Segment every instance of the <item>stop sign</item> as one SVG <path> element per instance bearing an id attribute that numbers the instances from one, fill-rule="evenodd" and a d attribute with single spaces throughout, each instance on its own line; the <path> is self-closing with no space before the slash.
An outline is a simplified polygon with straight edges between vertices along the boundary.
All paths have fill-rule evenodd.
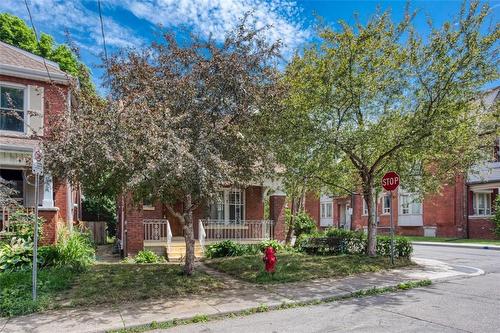
<path id="1" fill-rule="evenodd" d="M 400 181 L 400 179 L 399 175 L 395 172 L 392 171 L 385 174 L 382 179 L 382 187 L 387 191 L 392 191 L 396 189 L 399 185 Z"/>

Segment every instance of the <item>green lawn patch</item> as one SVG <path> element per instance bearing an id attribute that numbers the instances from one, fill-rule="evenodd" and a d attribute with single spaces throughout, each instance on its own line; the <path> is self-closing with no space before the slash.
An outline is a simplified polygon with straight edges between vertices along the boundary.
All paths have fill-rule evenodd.
<path id="1" fill-rule="evenodd" d="M 223 283 L 211 276 L 203 272 L 195 272 L 193 276 L 187 277 L 182 274 L 182 266 L 178 265 L 158 264 L 97 264 L 82 273 L 75 273 L 67 269 L 46 269 L 39 271 L 38 288 L 38 300 L 33 302 L 31 296 L 31 271 L 25 271 L 0 274 L 0 316 L 14 316 L 51 309 L 77 306 L 112 305 L 154 298 L 169 298 L 218 290 L 223 288 Z"/>
<path id="2" fill-rule="evenodd" d="M 436 242 L 457 243 L 476 244 L 495 245 L 500 245 L 500 240 L 475 239 L 466 239 L 454 238 L 434 237 L 412 236 L 410 237 L 406 237 L 408 238 L 412 241 L 431 242 Z"/>
<path id="3" fill-rule="evenodd" d="M 381 257 L 371 258 L 366 256 L 358 255 L 320 256 L 308 255 L 296 253 L 288 253 L 286 254 L 278 254 L 278 262 L 275 274 L 271 275 L 264 271 L 262 259 L 261 255 L 250 255 L 238 257 L 230 257 L 214 259 L 205 261 L 206 265 L 246 281 L 260 284 L 293 282 L 313 279 L 317 278 L 340 277 L 366 272 L 374 272 L 391 268 L 408 266 L 414 264 L 408 259 L 396 259 L 395 266 L 391 266 L 389 257 Z"/>

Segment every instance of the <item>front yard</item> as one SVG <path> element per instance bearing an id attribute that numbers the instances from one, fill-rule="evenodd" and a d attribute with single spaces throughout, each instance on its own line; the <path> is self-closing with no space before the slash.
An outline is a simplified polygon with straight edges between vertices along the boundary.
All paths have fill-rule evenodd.
<path id="1" fill-rule="evenodd" d="M 262 257 L 261 255 L 249 255 L 237 257 L 229 257 L 206 260 L 205 263 L 208 266 L 238 278 L 249 282 L 262 284 L 273 283 L 283 283 L 309 280 L 319 278 L 340 277 L 367 272 L 374 272 L 387 269 L 409 266 L 414 265 L 410 259 L 396 259 L 395 266 L 391 266 L 389 257 L 378 257 L 372 258 L 361 255 L 315 256 L 296 253 L 283 253 L 278 255 L 278 262 L 275 273 L 271 275 L 264 271 Z"/>
<path id="2" fill-rule="evenodd" d="M 196 272 L 190 279 L 182 275 L 182 266 L 163 264 L 146 264 L 142 265 L 132 264 L 99 264 L 91 266 L 87 271 L 79 274 L 66 269 L 53 268 L 40 271 L 38 276 L 39 286 L 39 298 L 37 302 L 31 301 L 31 271 L 25 271 L 10 273 L 0 273 L 0 316 L 7 316 L 18 315 L 50 309 L 79 306 L 114 305 L 154 298 L 175 297 L 220 290 L 224 286 L 219 280 L 203 272 Z"/>

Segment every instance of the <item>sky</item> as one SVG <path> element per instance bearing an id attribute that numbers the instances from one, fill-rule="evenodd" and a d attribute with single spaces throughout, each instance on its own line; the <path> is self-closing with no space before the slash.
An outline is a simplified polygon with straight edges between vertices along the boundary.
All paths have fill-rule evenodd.
<path id="1" fill-rule="evenodd" d="M 289 57 L 313 40 L 318 16 L 327 24 L 338 30 L 340 19 L 350 23 L 354 23 L 354 13 L 358 14 L 361 22 L 365 22 L 379 7 L 383 10 L 391 10 L 393 19 L 397 21 L 403 17 L 406 1 L 368 1 L 306 0 L 101 0 L 101 5 L 106 43 L 108 53 L 113 53 L 123 48 L 134 48 L 147 46 L 152 40 L 158 39 L 159 26 L 176 29 L 181 26 L 187 27 L 200 34 L 222 40 L 226 31 L 234 27 L 245 13 L 252 11 L 256 26 L 272 25 L 267 35 L 270 41 L 280 39 L 284 45 L 283 51 L 285 58 Z M 58 43 L 67 42 L 69 34 L 71 42 L 79 47 L 82 61 L 91 69 L 95 83 L 100 87 L 102 71 L 99 67 L 104 49 L 103 45 L 97 0 L 27 0 L 37 31 L 53 35 Z M 415 23 L 417 30 L 424 34 L 427 30 L 426 17 L 430 16 L 437 26 L 456 15 L 462 1 L 448 0 L 446 1 L 411 1 L 411 8 L 420 11 Z M 0 12 L 7 12 L 18 16 L 29 22 L 28 12 L 23 0 L 0 0 Z M 492 8 L 491 22 L 497 25 L 500 12 L 500 0 L 495 1 L 486 1 Z"/>

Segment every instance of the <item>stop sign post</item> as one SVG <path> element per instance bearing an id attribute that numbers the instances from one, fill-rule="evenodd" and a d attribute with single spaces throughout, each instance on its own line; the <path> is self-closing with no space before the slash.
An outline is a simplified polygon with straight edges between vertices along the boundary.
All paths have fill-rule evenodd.
<path id="1" fill-rule="evenodd" d="M 391 262 L 394 266 L 394 231 L 393 220 L 392 197 L 392 191 L 398 188 L 400 182 L 400 178 L 398 174 L 394 171 L 390 171 L 385 174 L 382 178 L 381 184 L 384 189 L 390 193 L 389 207 L 390 209 L 390 223 L 391 245 Z"/>

